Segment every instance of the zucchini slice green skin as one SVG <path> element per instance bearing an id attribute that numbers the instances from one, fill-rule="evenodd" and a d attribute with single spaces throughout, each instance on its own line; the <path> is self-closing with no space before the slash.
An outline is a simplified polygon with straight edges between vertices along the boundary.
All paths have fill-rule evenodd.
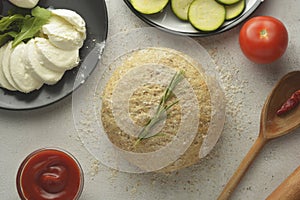
<path id="1" fill-rule="evenodd" d="M 245 9 L 246 5 L 246 0 L 241 0 L 237 3 L 232 5 L 229 5 L 225 6 L 226 12 L 226 18 L 224 19 L 229 20 L 230 20 L 234 19 L 240 15 Z"/>
<path id="2" fill-rule="evenodd" d="M 134 9 L 143 14 L 154 14 L 162 11 L 166 6 L 169 2 L 169 0 L 130 0 L 130 2 L 132 5 Z"/>
<path id="3" fill-rule="evenodd" d="M 188 12 L 190 4 L 195 0 L 171 0 L 171 8 L 174 14 L 180 19 L 184 21 L 188 21 Z"/>
<path id="4" fill-rule="evenodd" d="M 215 0 L 218 2 L 225 5 L 231 5 L 239 2 L 241 0 Z"/>
<path id="5" fill-rule="evenodd" d="M 137 11 L 143 14 L 155 14 L 160 12 L 170 3 L 172 11 L 178 19 L 189 22 L 195 29 L 205 32 L 211 32 L 216 30 L 220 28 L 225 22 L 236 18 L 241 15 L 244 11 L 246 7 L 246 0 L 129 0 L 133 8 Z"/>
<path id="6" fill-rule="evenodd" d="M 224 24 L 226 13 L 225 7 L 214 0 L 194 0 L 191 4 L 189 8 L 188 14 L 189 20 L 192 26 L 199 30 L 207 32 L 216 30 Z"/>

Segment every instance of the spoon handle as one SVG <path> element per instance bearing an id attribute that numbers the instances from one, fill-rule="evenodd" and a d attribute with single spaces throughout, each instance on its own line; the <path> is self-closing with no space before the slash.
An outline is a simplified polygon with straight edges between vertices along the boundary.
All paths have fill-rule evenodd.
<path id="1" fill-rule="evenodd" d="M 300 166 L 288 177 L 268 196 L 266 200 L 299 200 L 300 198 Z"/>
<path id="2" fill-rule="evenodd" d="M 236 187 L 239 183 L 245 173 L 249 167 L 264 145 L 267 141 L 267 139 L 265 139 L 262 135 L 264 134 L 259 134 L 259 135 L 255 142 L 245 157 L 242 161 L 237 169 L 224 188 L 222 192 L 218 198 L 218 200 L 227 200 L 233 192 Z"/>

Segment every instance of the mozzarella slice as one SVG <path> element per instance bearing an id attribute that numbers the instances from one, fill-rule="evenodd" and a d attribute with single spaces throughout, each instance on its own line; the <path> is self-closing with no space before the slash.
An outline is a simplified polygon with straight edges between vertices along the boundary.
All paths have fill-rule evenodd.
<path id="1" fill-rule="evenodd" d="M 72 50 L 81 48 L 83 46 L 84 38 L 83 34 L 74 29 L 72 25 L 62 18 L 57 16 L 52 16 L 47 24 L 43 25 L 42 30 L 43 33 L 48 36 L 48 38 L 53 45 L 59 48 L 67 50 Z"/>
<path id="2" fill-rule="evenodd" d="M 79 51 L 78 49 L 74 50 L 65 50 L 58 48 L 51 44 L 48 40 L 44 38 L 36 37 L 34 40 L 38 54 L 38 58 L 40 63 L 47 68 L 51 70 L 56 71 L 62 72 L 66 70 L 72 69 L 72 68 L 77 66 L 79 62 Z"/>
<path id="3" fill-rule="evenodd" d="M 68 22 L 73 25 L 76 30 L 82 33 L 84 33 L 84 38 L 85 40 L 86 26 L 84 19 L 79 15 L 79 14 L 74 11 L 66 9 L 54 9 L 50 11 L 54 14 L 62 18 Z"/>
<path id="4" fill-rule="evenodd" d="M 52 85 L 56 83 L 61 79 L 64 74 L 64 71 L 61 72 L 50 70 L 44 66 L 44 63 L 38 61 L 38 55 L 35 44 L 34 45 L 34 40 L 30 40 L 27 44 L 26 49 L 27 53 L 27 57 L 29 64 L 29 66 L 32 71 L 32 73 L 34 76 L 47 84 Z"/>
<path id="5" fill-rule="evenodd" d="M 10 60 L 12 49 L 12 42 L 9 42 L 6 47 L 3 54 L 2 65 L 2 70 L 4 75 L 6 79 L 9 83 L 15 90 L 19 90 L 19 88 L 15 82 L 14 81 L 11 75 L 10 70 Z"/>
<path id="6" fill-rule="evenodd" d="M 2 62 L 0 62 L 0 86 L 4 88 L 9 90 L 14 91 L 16 90 L 7 80 L 4 74 L 2 68 L 3 70 L 2 65 L 3 67 Z M 7 44 L 3 46 L 0 49 L 0 61 L 2 61 L 5 49 L 6 49 L 7 45 Z"/>
<path id="7" fill-rule="evenodd" d="M 13 79 L 16 84 L 17 84 L 19 91 L 26 93 L 28 93 L 32 91 L 40 88 L 43 84 L 40 80 L 35 79 L 32 75 L 30 70 L 28 67 L 28 63 L 26 59 L 27 55 L 26 50 L 26 46 L 24 43 L 20 43 L 19 45 L 14 48 L 11 54 L 10 59 L 10 72 Z"/>
<path id="8" fill-rule="evenodd" d="M 34 8 L 37 4 L 39 1 L 40 0 L 9 0 L 11 3 L 19 7 L 24 8 Z"/>

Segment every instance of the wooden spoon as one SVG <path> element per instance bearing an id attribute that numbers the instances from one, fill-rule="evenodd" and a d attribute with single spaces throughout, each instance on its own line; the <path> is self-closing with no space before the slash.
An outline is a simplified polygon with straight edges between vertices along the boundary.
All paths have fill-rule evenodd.
<path id="1" fill-rule="evenodd" d="M 287 99 L 296 91 L 300 89 L 300 71 L 295 71 L 289 73 L 282 78 L 273 89 L 271 93 L 266 100 L 261 113 L 260 127 L 260 131 L 258 137 L 253 145 L 229 181 L 218 198 L 218 200 L 225 200 L 229 198 L 245 173 L 254 159 L 258 154 L 267 141 L 284 135 L 290 132 L 300 126 L 300 105 L 291 111 L 287 114 L 282 116 L 277 116 L 276 112 Z"/>
<path id="2" fill-rule="evenodd" d="M 267 200 L 300 200 L 300 165 L 296 170 L 281 183 L 266 199 Z"/>

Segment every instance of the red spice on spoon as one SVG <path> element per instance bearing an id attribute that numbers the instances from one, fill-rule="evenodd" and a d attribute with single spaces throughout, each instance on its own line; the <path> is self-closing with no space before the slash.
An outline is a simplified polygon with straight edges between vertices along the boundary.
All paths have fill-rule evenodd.
<path id="1" fill-rule="evenodd" d="M 293 93 L 291 97 L 286 101 L 276 113 L 279 116 L 287 113 L 297 107 L 300 102 L 300 90 L 297 90 L 297 91 Z"/>
<path id="2" fill-rule="evenodd" d="M 83 172 L 77 160 L 69 153 L 63 150 L 54 148 L 46 148 L 37 150 L 32 153 L 25 158 L 18 170 L 16 182 L 19 195 L 22 200 L 70 200 L 77 200 L 81 194 L 83 187 Z"/>

